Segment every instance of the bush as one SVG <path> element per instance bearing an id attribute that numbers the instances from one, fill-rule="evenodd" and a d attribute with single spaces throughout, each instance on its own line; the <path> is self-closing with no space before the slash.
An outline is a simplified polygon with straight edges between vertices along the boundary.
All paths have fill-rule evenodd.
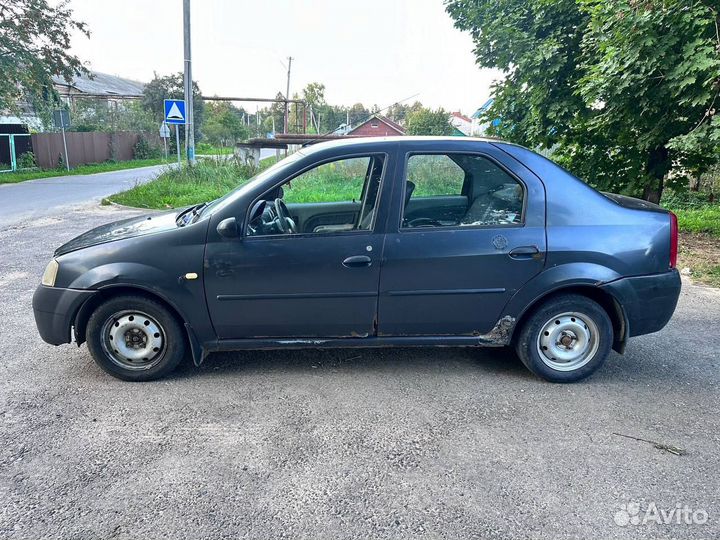
<path id="1" fill-rule="evenodd" d="M 665 207 L 671 209 L 700 209 L 717 205 L 717 201 L 713 201 L 713 194 L 700 191 L 686 191 L 688 190 L 679 191 L 665 190 L 661 203 Z"/>
<path id="2" fill-rule="evenodd" d="M 37 168 L 37 162 L 33 152 L 26 152 L 22 154 L 17 158 L 17 167 L 20 169 L 24 169 Z"/>
<path id="3" fill-rule="evenodd" d="M 136 143 L 133 148 L 133 155 L 134 159 L 153 159 L 162 157 L 162 151 L 159 145 L 151 143 L 144 135 L 140 135 Z"/>

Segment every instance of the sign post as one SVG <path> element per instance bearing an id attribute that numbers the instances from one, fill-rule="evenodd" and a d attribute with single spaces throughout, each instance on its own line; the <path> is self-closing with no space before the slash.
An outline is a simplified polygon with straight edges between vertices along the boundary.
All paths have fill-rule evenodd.
<path id="1" fill-rule="evenodd" d="M 164 99 L 165 123 L 168 124 L 175 124 L 177 154 L 179 163 L 181 162 L 179 140 L 179 125 L 185 125 L 186 123 L 185 100 L 169 99 Z"/>
<path id="2" fill-rule="evenodd" d="M 168 151 L 167 140 L 170 136 L 170 130 L 166 122 L 164 120 L 160 127 L 160 133 L 159 131 L 160 136 L 163 140 L 164 144 L 164 156 L 166 162 L 168 159 Z"/>
<path id="3" fill-rule="evenodd" d="M 66 128 L 70 127 L 70 121 L 69 112 L 64 109 L 53 110 L 53 122 L 55 128 L 60 128 L 62 132 L 66 170 L 70 171 L 67 147 L 66 138 L 65 132 Z"/>

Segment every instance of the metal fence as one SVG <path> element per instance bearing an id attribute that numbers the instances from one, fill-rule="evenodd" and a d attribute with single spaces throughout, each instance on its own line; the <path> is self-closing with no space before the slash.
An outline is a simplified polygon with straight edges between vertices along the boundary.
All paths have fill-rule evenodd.
<path id="1" fill-rule="evenodd" d="M 67 152 L 70 167 L 91 163 L 99 163 L 110 160 L 125 161 L 133 159 L 135 146 L 141 134 L 130 132 L 117 132 L 113 133 L 95 132 L 66 132 Z M 64 163 L 64 157 L 63 138 L 61 133 L 41 133 L 32 135 L 32 146 L 38 166 L 42 168 L 55 168 L 60 163 Z"/>

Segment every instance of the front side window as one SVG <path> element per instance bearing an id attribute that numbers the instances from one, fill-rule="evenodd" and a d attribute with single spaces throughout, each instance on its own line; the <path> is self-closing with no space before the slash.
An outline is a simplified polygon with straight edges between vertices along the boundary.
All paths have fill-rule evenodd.
<path id="1" fill-rule="evenodd" d="M 328 234 L 342 232 L 372 230 L 384 165 L 385 157 L 374 155 L 341 159 L 321 164 L 304 172 L 265 194 L 251 209 L 246 234 L 250 236 L 263 236 L 283 234 Z"/>
<path id="2" fill-rule="evenodd" d="M 467 154 L 416 154 L 408 157 L 402 225 L 403 229 L 412 229 L 423 227 L 456 227 L 506 225 L 521 224 L 524 199 L 524 189 L 522 184 L 492 161 L 482 156 Z"/>

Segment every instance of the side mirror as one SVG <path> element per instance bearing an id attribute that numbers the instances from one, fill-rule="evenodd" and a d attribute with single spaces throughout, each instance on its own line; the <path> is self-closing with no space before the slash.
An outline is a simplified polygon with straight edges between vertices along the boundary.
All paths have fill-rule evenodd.
<path id="1" fill-rule="evenodd" d="M 219 235 L 225 238 L 236 238 L 240 236 L 239 229 L 237 221 L 235 217 L 230 217 L 223 220 L 218 224 L 216 229 Z"/>

